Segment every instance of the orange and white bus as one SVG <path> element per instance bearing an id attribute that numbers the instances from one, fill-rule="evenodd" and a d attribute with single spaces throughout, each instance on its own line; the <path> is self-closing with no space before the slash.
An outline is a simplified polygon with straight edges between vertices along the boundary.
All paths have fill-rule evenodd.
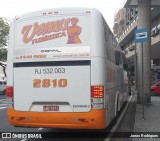
<path id="1" fill-rule="evenodd" d="M 8 100 L 8 116 L 10 124 L 14 126 L 35 127 L 63 128 L 90 129 L 102 129 L 107 127 L 116 116 L 118 112 L 127 98 L 127 73 L 123 68 L 122 56 L 120 50 L 118 53 L 118 63 L 116 66 L 115 51 L 115 40 L 112 33 L 100 12 L 94 9 L 82 8 L 66 8 L 61 9 L 52 9 L 35 12 L 15 17 L 11 23 L 9 41 L 7 64 L 7 84 L 6 93 Z"/>

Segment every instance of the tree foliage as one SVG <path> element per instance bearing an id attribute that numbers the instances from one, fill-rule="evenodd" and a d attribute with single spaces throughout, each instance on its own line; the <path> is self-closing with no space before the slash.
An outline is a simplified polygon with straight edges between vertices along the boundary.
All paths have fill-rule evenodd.
<path id="1" fill-rule="evenodd" d="M 7 48 L 0 48 L 0 61 L 5 62 L 7 59 Z"/>
<path id="2" fill-rule="evenodd" d="M 8 45 L 8 39 L 9 31 L 9 27 L 8 20 L 5 18 L 1 18 L 0 16 L 0 47 L 4 47 Z"/>
<path id="3" fill-rule="evenodd" d="M 2 62 L 6 62 L 7 58 L 7 50 L 6 46 L 8 46 L 8 42 L 9 28 L 8 20 L 5 18 L 1 18 L 0 16 L 0 65 L 3 69 L 3 71 L 6 78 L 6 71 L 5 73 L 6 65 L 6 64 Z"/>
<path id="4" fill-rule="evenodd" d="M 3 69 L 4 76 L 6 77 L 6 63 L 2 63 L 5 62 L 6 62 L 7 58 L 7 49 L 5 48 L 0 48 L 0 65 Z M 2 61 L 2 62 L 1 63 L 1 61 Z"/>

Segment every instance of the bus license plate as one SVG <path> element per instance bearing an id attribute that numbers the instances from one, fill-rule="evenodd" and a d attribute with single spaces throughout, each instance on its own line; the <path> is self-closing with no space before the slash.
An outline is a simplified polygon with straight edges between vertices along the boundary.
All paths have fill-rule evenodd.
<path id="1" fill-rule="evenodd" d="M 59 106 L 43 106 L 43 111 L 59 111 Z"/>

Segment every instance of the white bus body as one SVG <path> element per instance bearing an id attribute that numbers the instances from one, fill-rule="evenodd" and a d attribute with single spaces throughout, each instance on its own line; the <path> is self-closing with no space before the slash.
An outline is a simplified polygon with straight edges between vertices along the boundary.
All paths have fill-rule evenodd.
<path id="1" fill-rule="evenodd" d="M 15 126 L 41 127 L 64 128 L 95 129 L 104 129 L 113 120 L 127 98 L 127 93 L 124 89 L 127 85 L 127 74 L 124 73 L 122 65 L 117 66 L 115 62 L 114 43 L 114 38 L 109 28 L 100 12 L 94 9 L 80 8 L 67 8 L 65 9 L 54 9 L 39 11 L 16 17 L 12 20 L 10 31 L 7 64 L 7 96 L 9 101 L 8 108 L 8 115 L 10 123 Z"/>

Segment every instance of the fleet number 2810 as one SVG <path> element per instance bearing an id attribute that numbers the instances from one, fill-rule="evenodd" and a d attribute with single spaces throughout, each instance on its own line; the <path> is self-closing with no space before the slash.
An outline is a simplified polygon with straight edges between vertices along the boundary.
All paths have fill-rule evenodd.
<path id="1" fill-rule="evenodd" d="M 55 80 L 47 79 L 34 79 L 33 82 L 33 86 L 34 88 L 38 88 L 43 87 L 43 88 L 54 87 L 66 87 L 67 85 L 67 79 L 53 79 Z"/>

